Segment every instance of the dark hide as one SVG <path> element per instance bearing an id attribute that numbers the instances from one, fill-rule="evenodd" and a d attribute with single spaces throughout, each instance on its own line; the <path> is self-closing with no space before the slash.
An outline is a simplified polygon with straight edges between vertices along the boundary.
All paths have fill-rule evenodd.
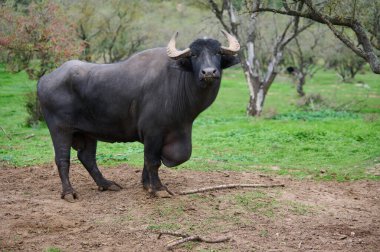
<path id="1" fill-rule="evenodd" d="M 117 184 L 104 178 L 98 168 L 96 162 L 96 141 L 117 142 L 129 142 L 138 141 L 144 144 L 144 166 L 142 180 L 144 187 L 153 192 L 165 189 L 158 176 L 158 169 L 161 163 L 172 168 L 190 159 L 192 149 L 191 140 L 192 124 L 195 118 L 215 100 L 219 89 L 223 69 L 238 63 L 237 56 L 225 56 L 220 54 L 220 43 L 215 40 L 197 40 L 190 45 L 192 56 L 177 60 L 172 60 L 167 56 L 165 48 L 150 49 L 137 54 L 122 62 L 111 64 L 93 64 L 75 60 L 67 62 L 51 73 L 41 78 L 38 84 L 38 94 L 44 116 L 51 134 L 55 151 L 55 158 L 63 188 L 62 197 L 77 198 L 69 180 L 70 147 L 77 150 L 79 159 L 100 188 L 104 190 L 116 190 L 121 189 Z"/>
<path id="2" fill-rule="evenodd" d="M 286 68 L 286 72 L 289 74 L 293 74 L 295 72 L 296 68 L 291 66 L 290 66 Z"/>

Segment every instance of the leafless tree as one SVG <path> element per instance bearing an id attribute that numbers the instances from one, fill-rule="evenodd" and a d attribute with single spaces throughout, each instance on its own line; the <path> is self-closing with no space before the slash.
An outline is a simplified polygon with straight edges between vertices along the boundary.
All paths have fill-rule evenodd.
<path id="1" fill-rule="evenodd" d="M 296 83 L 296 88 L 298 95 L 302 97 L 305 93 L 303 88 L 306 82 L 307 77 L 312 78 L 316 72 L 322 68 L 319 64 L 318 66 L 316 49 L 320 41 L 321 37 L 321 33 L 320 29 L 313 32 L 311 31 L 307 33 L 308 41 L 311 41 L 311 43 L 300 43 L 300 39 L 298 37 L 294 39 L 291 46 L 288 47 L 286 51 L 287 56 L 285 61 L 288 67 L 286 71 L 293 76 Z"/>
<path id="2" fill-rule="evenodd" d="M 223 0 L 221 4 L 213 0 L 209 0 L 209 6 L 224 29 L 231 33 L 240 41 L 242 48 L 239 54 L 242 67 L 244 71 L 250 93 L 249 103 L 247 109 L 247 114 L 251 116 L 259 116 L 261 114 L 267 93 L 279 71 L 278 66 L 283 58 L 284 49 L 288 43 L 294 39 L 297 35 L 309 27 L 310 23 L 300 27 L 299 17 L 295 17 L 288 21 L 281 32 L 275 30 L 276 35 L 269 47 L 270 47 L 270 55 L 268 61 L 268 57 L 260 57 L 258 52 L 259 28 L 260 24 L 258 18 L 259 14 L 255 12 L 251 15 L 243 15 L 249 10 L 253 10 L 262 6 L 259 0 L 253 5 L 249 5 L 240 4 L 236 5 L 236 1 L 228 0 Z M 298 10 L 301 11 L 304 4 L 298 4 Z M 248 23 L 246 28 L 242 26 L 242 22 Z M 237 8 L 241 9 L 238 12 Z"/>
<path id="3" fill-rule="evenodd" d="M 302 0 L 282 0 L 282 7 L 278 8 L 268 1 L 266 5 L 256 8 L 252 8 L 254 1 L 247 1 L 247 6 L 251 7 L 249 11 L 252 14 L 263 12 L 270 12 L 304 18 L 327 25 L 337 38 L 341 41 L 357 55 L 368 62 L 373 72 L 380 75 L 380 60 L 376 48 L 379 49 L 380 41 L 380 4 L 378 0 L 366 0 L 344 1 L 332 0 L 320 1 Z M 298 8 L 300 4 L 306 5 L 305 9 L 301 10 Z M 350 33 L 345 30 L 353 32 L 355 38 L 350 38 Z"/>
<path id="4" fill-rule="evenodd" d="M 111 10 L 109 13 L 103 14 L 102 18 L 103 22 L 101 35 L 99 36 L 98 53 L 102 55 L 103 61 L 107 63 L 119 61 L 126 58 L 137 51 L 146 39 L 146 37 L 137 32 L 138 28 L 134 28 L 133 24 L 138 18 L 138 14 L 140 10 L 141 6 L 134 2 L 135 1 L 127 2 L 119 0 L 111 1 Z"/>
<path id="5" fill-rule="evenodd" d="M 83 1 L 78 1 L 75 6 L 75 11 L 72 12 L 77 20 L 76 22 L 77 24 L 76 28 L 79 38 L 83 41 L 84 47 L 81 57 L 83 59 L 90 62 L 92 61 L 93 51 L 94 51 L 93 47 L 94 41 L 92 40 L 98 36 L 101 31 L 100 27 L 97 25 L 99 21 L 96 18 L 96 4 L 91 0 L 87 0 Z"/>
<path id="6" fill-rule="evenodd" d="M 126 58 L 140 49 L 141 45 L 145 42 L 146 38 L 138 29 L 137 22 L 141 16 L 141 12 L 144 4 L 137 1 L 111 0 L 101 1 L 91 0 L 75 1 L 66 5 L 74 20 L 76 20 L 78 34 L 80 38 L 84 43 L 85 47 L 82 58 L 88 61 L 102 61 L 106 63 L 119 61 Z"/>

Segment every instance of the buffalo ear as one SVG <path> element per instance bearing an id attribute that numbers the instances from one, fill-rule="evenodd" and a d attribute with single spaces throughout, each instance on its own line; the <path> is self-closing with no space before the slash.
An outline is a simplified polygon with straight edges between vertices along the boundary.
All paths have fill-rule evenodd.
<path id="1" fill-rule="evenodd" d="M 228 68 L 239 63 L 240 63 L 240 58 L 238 56 L 226 55 L 222 55 L 221 64 L 222 69 Z"/>

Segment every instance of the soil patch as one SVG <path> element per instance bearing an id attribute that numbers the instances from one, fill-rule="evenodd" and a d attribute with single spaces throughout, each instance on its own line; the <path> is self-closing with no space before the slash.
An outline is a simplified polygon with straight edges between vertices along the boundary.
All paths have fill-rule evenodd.
<path id="1" fill-rule="evenodd" d="M 125 188 L 118 192 L 100 192 L 84 168 L 78 165 L 73 165 L 70 174 L 73 185 L 82 198 L 79 202 L 71 204 L 60 199 L 60 181 L 55 167 L 47 165 L 24 168 L 0 168 L 0 251 L 45 251 L 56 247 L 63 251 L 164 251 L 166 244 L 175 238 L 163 235 L 159 240 L 153 231 L 161 230 L 174 231 L 214 238 L 231 235 L 231 240 L 225 243 L 211 244 L 191 242 L 179 246 L 176 251 L 336 251 L 377 251 L 380 246 L 380 183 L 375 181 L 337 182 L 320 182 L 262 175 L 252 172 L 203 172 L 165 169 L 160 169 L 161 180 L 173 191 L 180 191 L 207 186 L 232 183 L 284 183 L 286 188 L 244 189 L 232 189 L 168 198 L 152 198 L 140 185 L 141 170 L 125 166 L 102 169 L 106 177 L 118 183 Z"/>

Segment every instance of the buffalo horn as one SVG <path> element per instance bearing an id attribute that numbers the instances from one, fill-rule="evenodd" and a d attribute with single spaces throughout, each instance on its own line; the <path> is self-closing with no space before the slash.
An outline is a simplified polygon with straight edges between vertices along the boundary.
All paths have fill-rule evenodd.
<path id="1" fill-rule="evenodd" d="M 240 49 L 240 45 L 236 38 L 227 32 L 223 30 L 222 31 L 222 32 L 225 36 L 227 39 L 229 43 L 229 46 L 227 47 L 221 46 L 221 53 L 227 55 L 233 55 L 237 53 Z"/>
<path id="2" fill-rule="evenodd" d="M 167 55 L 171 58 L 176 60 L 181 58 L 190 56 L 191 54 L 190 48 L 187 48 L 183 50 L 180 50 L 176 49 L 176 39 L 178 35 L 178 32 L 176 32 L 172 37 L 168 44 L 167 49 Z"/>

